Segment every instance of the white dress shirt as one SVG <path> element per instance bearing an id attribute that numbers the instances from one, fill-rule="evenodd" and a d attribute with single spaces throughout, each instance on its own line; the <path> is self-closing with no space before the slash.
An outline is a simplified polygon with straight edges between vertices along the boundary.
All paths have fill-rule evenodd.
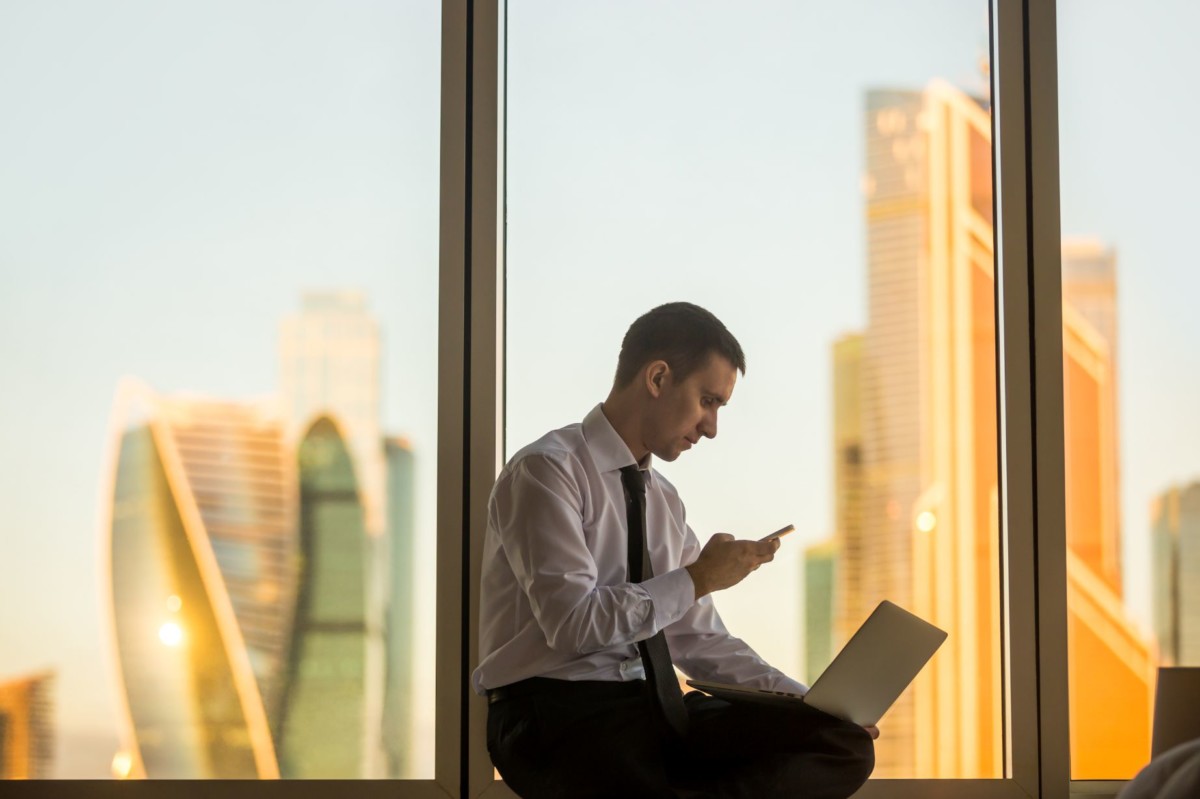
<path id="1" fill-rule="evenodd" d="M 479 693 L 535 676 L 572 680 L 626 681 L 645 678 L 636 643 L 664 629 L 674 665 L 692 678 L 803 694 L 808 689 L 769 665 L 746 644 L 728 633 L 709 595 L 696 600 L 693 582 L 685 566 L 696 560 L 702 548 L 685 519 L 685 509 L 674 487 L 646 463 L 646 536 L 654 577 L 640 584 L 627 581 L 627 507 L 619 469 L 636 461 L 598 404 L 583 421 L 549 433 L 518 452 L 503 469 L 491 493 L 483 557 L 480 604 L 480 663 L 473 675 L 473 688 Z"/>

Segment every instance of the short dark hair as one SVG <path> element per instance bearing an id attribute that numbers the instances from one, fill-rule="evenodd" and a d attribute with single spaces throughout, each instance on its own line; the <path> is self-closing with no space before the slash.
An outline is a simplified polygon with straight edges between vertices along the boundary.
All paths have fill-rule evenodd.
<path id="1" fill-rule="evenodd" d="M 745 357 L 739 343 L 718 318 L 705 309 L 688 302 L 673 302 L 656 307 L 635 320 L 626 333 L 622 342 L 614 383 L 618 388 L 628 385 L 646 363 L 656 360 L 663 360 L 669 365 L 676 380 L 682 380 L 706 364 L 712 353 L 724 357 L 744 375 L 746 370 Z"/>

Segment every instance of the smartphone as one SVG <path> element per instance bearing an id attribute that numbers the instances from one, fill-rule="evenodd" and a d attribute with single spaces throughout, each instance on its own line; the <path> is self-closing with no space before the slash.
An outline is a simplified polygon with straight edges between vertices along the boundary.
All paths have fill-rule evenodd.
<path id="1" fill-rule="evenodd" d="M 766 542 L 787 535 L 795 530 L 794 524 L 789 524 L 784 527 L 779 529 L 760 539 L 759 542 Z"/>

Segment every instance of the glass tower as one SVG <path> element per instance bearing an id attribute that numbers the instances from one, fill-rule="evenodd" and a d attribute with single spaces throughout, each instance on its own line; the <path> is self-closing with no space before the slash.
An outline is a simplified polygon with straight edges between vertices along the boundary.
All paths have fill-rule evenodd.
<path id="1" fill-rule="evenodd" d="M 130 759 L 129 776 L 157 778 L 249 778 L 278 776 L 269 720 L 278 710 L 293 607 L 297 561 L 294 543 L 294 482 L 285 449 L 281 424 L 260 406 L 206 400 L 161 398 L 141 385 L 126 380 L 119 390 L 113 425 L 112 501 L 106 546 L 114 646 L 124 706 L 123 749 Z"/>

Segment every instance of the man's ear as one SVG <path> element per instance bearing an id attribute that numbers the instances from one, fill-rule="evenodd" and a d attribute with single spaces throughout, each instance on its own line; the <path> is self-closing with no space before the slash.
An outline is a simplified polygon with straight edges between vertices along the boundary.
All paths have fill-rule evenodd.
<path id="1" fill-rule="evenodd" d="M 668 380 L 670 379 L 670 367 L 664 360 L 657 360 L 648 364 L 644 371 L 646 388 L 650 395 L 655 398 L 659 397 Z"/>

